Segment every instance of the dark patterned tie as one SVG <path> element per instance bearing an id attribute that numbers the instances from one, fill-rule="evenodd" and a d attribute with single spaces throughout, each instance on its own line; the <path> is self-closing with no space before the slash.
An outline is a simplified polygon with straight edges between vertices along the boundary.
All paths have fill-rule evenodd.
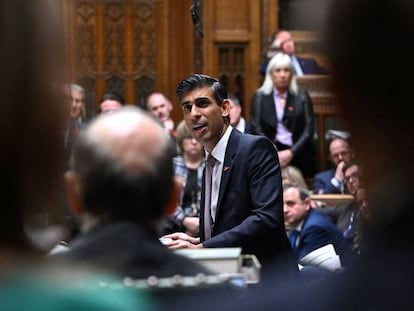
<path id="1" fill-rule="evenodd" d="M 204 232 L 205 240 L 209 239 L 211 238 L 212 228 L 211 208 L 212 180 L 212 175 L 216 159 L 210 154 L 207 158 L 206 162 L 205 181 L 205 194 L 204 217 Z"/>
<path id="2" fill-rule="evenodd" d="M 290 243 L 293 250 L 295 250 L 297 246 L 298 239 L 300 235 L 300 232 L 296 230 L 292 229 L 290 232 L 289 237 Z"/>

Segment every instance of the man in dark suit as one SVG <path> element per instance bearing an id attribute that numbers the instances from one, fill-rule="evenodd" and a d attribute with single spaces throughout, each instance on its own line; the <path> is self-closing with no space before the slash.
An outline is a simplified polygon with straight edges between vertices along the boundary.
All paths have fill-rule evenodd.
<path id="1" fill-rule="evenodd" d="M 308 191 L 305 189 L 293 184 L 286 184 L 284 187 L 283 198 L 284 196 L 284 209 L 285 221 L 291 228 L 289 234 L 289 238 L 293 249 L 298 261 L 301 262 L 304 257 L 310 253 L 328 244 L 332 244 L 336 252 L 340 257 L 342 263 L 348 263 L 351 258 L 351 251 L 350 244 L 344 238 L 342 234 L 330 220 L 325 216 L 311 207 L 309 195 Z"/>
<path id="2" fill-rule="evenodd" d="M 352 162 L 348 162 L 343 168 L 344 179 L 347 188 L 347 192 L 354 196 L 355 199 L 350 202 L 340 204 L 330 207 L 318 207 L 317 210 L 327 216 L 337 227 L 342 233 L 347 240 L 353 241 L 359 221 L 359 209 L 356 200 L 356 192 L 363 184 L 361 181 L 362 171 L 358 163 Z"/>
<path id="3" fill-rule="evenodd" d="M 145 278 L 150 276 L 163 277 L 170 277 L 177 274 L 188 276 L 210 272 L 189 259 L 175 254 L 162 245 L 157 236 L 158 227 L 169 203 L 172 211 L 175 207 L 178 196 L 174 186 L 172 159 L 174 153 L 170 142 L 162 127 L 148 114 L 136 107 L 125 107 L 111 113 L 102 114 L 81 133 L 73 150 L 72 167 L 65 175 L 69 203 L 80 221 L 81 234 L 68 243 L 68 251 L 52 256 L 52 260 L 67 263 L 78 263 L 105 269 L 118 274 L 122 277 Z"/>
<path id="4" fill-rule="evenodd" d="M 170 235 L 174 242 L 170 244 L 170 248 L 203 248 L 226 247 L 241 247 L 244 253 L 255 254 L 264 266 L 277 264 L 281 273 L 296 273 L 297 269 L 286 234 L 284 226 L 280 169 L 277 152 L 271 141 L 264 137 L 240 133 L 231 127 L 229 117 L 230 105 L 225 88 L 217 79 L 201 74 L 194 74 L 179 83 L 176 94 L 184 113 L 184 119 L 193 136 L 204 146 L 208 156 L 207 161 L 214 156 L 211 196 L 207 195 L 206 190 L 209 189 L 205 179 L 203 183 L 200 218 L 200 238 L 192 238 L 180 233 Z"/>
<path id="5" fill-rule="evenodd" d="M 354 158 L 354 154 L 347 140 L 339 137 L 334 137 L 329 145 L 329 157 L 335 168 L 333 168 L 320 172 L 314 176 L 314 187 L 313 192 L 317 194 L 338 194 L 347 192 L 345 185 L 344 174 L 343 169 L 346 164 L 350 163 L 353 158 Z"/>
<path id="6" fill-rule="evenodd" d="M 325 68 L 321 67 L 314 59 L 308 58 L 304 58 L 296 56 L 295 51 L 295 43 L 292 37 L 290 32 L 286 30 L 279 30 L 274 36 L 274 40 L 269 48 L 275 52 L 263 62 L 260 67 L 260 73 L 264 76 L 266 73 L 266 69 L 268 62 L 276 52 L 282 52 L 287 54 L 290 56 L 295 69 L 295 73 L 297 76 L 310 75 L 314 75 L 329 74 L 329 71 Z"/>

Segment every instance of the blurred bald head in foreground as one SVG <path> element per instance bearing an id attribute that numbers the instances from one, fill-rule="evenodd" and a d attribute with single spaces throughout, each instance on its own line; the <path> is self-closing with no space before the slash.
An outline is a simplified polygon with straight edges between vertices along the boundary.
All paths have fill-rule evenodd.
<path id="1" fill-rule="evenodd" d="M 119 220 L 126 219 L 149 225 L 154 229 L 157 222 L 162 216 L 166 207 L 173 188 L 172 149 L 168 137 L 162 127 L 150 115 L 136 107 L 125 107 L 113 113 L 102 115 L 92 122 L 85 132 L 80 135 L 79 140 L 74 149 L 72 161 L 72 170 L 65 174 L 70 202 L 74 212 L 80 216 L 83 231 L 88 231 L 91 224 L 83 215 L 93 216 L 96 221 L 106 219 Z"/>

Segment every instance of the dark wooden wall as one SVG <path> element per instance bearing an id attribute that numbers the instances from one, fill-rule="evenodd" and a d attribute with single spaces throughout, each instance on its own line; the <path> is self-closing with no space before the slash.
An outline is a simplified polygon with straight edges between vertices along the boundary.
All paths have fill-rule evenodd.
<path id="1" fill-rule="evenodd" d="M 61 0 L 66 24 L 71 80 L 83 86 L 87 92 L 88 117 L 92 117 L 96 113 L 99 99 L 105 92 L 114 91 L 124 96 L 127 104 L 144 105 L 147 95 L 153 91 L 163 92 L 170 98 L 174 106 L 172 117 L 178 123 L 182 118 L 182 113 L 175 98 L 175 89 L 180 80 L 193 72 L 202 72 L 219 78 L 227 87 L 229 92 L 233 93 L 241 99 L 244 116 L 248 117 L 252 93 L 261 85 L 262 79 L 259 73 L 259 67 L 270 41 L 271 34 L 278 29 L 279 22 L 278 18 L 279 0 L 102 0 Z M 318 35 L 311 31 L 296 31 L 291 32 L 295 39 L 298 52 L 308 57 L 313 57 L 327 67 L 326 60 L 318 47 L 320 42 Z M 328 99 L 319 93 L 315 103 L 322 118 L 318 118 L 318 139 L 322 140 L 318 147 L 320 168 L 325 167 L 324 120 L 325 115 L 335 114 L 336 110 L 330 107 L 334 102 L 330 93 Z M 203 36 L 198 35 L 189 9 L 195 3 L 199 3 L 200 26 Z M 319 83 L 317 78 L 313 78 L 306 86 L 312 88 Z M 321 104 L 329 109 L 319 109 Z"/>
<path id="2" fill-rule="evenodd" d="M 95 112 L 100 97 L 107 91 L 116 91 L 123 95 L 127 103 L 142 105 L 150 92 L 156 90 L 166 93 L 176 106 L 174 91 L 179 81 L 187 75 L 196 72 L 203 72 L 223 79 L 231 92 L 239 96 L 243 102 L 246 114 L 252 93 L 260 85 L 259 65 L 270 34 L 277 26 L 277 0 L 252 1 L 248 0 L 200 0 L 201 27 L 204 37 L 196 35 L 190 12 L 192 0 L 62 0 L 67 29 L 68 48 L 72 80 L 84 86 L 87 90 L 90 116 Z M 177 121 L 181 119 L 181 113 L 178 108 L 173 110 L 173 118 Z"/>

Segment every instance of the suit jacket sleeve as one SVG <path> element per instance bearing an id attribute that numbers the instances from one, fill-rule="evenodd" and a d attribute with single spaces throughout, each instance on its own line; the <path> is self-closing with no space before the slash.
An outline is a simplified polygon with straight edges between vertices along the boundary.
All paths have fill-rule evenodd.
<path id="1" fill-rule="evenodd" d="M 281 178 L 277 152 L 271 141 L 264 137 L 245 135 L 244 143 L 239 143 L 237 154 L 232 166 L 231 176 L 225 191 L 222 202 L 219 206 L 216 218 L 216 222 L 213 232 L 216 231 L 212 238 L 203 242 L 203 247 L 242 247 L 244 252 L 258 253 L 272 249 L 276 244 L 281 243 L 282 238 L 286 238 L 284 223 Z"/>
<path id="2" fill-rule="evenodd" d="M 312 226 L 307 229 L 305 234 L 301 236 L 302 241 L 299 243 L 304 247 L 300 247 L 298 257 L 299 260 L 311 252 L 319 248 L 328 244 L 334 244 L 330 237 L 329 233 L 322 227 L 318 226 Z"/>
<path id="3" fill-rule="evenodd" d="M 250 112 L 250 127 L 252 134 L 260 135 L 265 136 L 263 129 L 262 130 L 260 119 L 262 95 L 260 91 L 256 91 L 253 96 L 251 103 Z"/>
<path id="4" fill-rule="evenodd" d="M 295 156 L 296 155 L 304 150 L 303 149 L 312 141 L 314 135 L 315 129 L 315 117 L 311 100 L 309 94 L 304 90 L 300 90 L 295 100 L 298 100 L 300 105 L 303 107 L 304 115 L 304 126 L 303 130 L 294 141 L 291 149 Z M 294 131 L 293 135 L 298 136 Z"/>
<path id="5" fill-rule="evenodd" d="M 328 171 L 322 172 L 315 175 L 314 180 L 314 185 L 313 189 L 314 193 L 318 194 L 320 190 L 322 190 L 324 194 L 339 194 L 341 193 L 340 189 L 336 188 L 331 182 L 331 180 L 334 176 L 335 172 L 330 170 Z"/>

